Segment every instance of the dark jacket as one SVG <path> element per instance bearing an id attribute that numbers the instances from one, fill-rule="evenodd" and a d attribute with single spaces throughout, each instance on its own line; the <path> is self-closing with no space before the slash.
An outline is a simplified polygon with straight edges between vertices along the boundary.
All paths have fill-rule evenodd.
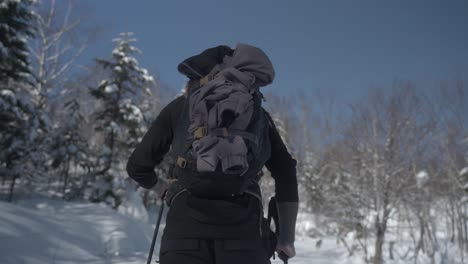
<path id="1" fill-rule="evenodd" d="M 241 195 L 233 197 L 212 199 L 196 197 L 185 192 L 175 198 L 168 213 L 163 239 L 195 237 L 216 238 L 257 238 L 259 225 L 263 212 L 261 202 L 250 195 Z M 144 188 L 151 188 L 157 183 L 157 176 L 154 171 L 154 167 L 160 163 L 171 147 L 186 98 L 184 96 L 180 96 L 168 104 L 161 112 L 130 157 L 127 164 L 127 171 L 130 177 L 136 181 Z M 270 125 L 269 130 L 269 135 L 271 146 L 271 156 L 265 165 L 275 180 L 275 193 L 277 201 L 284 204 L 292 203 L 297 205 L 298 199 L 298 193 L 296 173 L 296 162 L 288 152 L 270 116 L 268 115 Z M 222 62 L 224 57 L 233 55 L 233 50 L 226 46 L 219 46 L 204 51 L 200 54 L 187 59 L 178 65 L 178 70 L 189 78 L 191 84 L 209 73 L 214 66 Z M 294 234 L 294 226 L 290 223 L 295 222 L 295 211 L 289 222 L 290 233 Z M 260 194 L 258 185 L 252 187 Z M 288 224 L 288 220 L 283 222 Z"/>
<path id="2" fill-rule="evenodd" d="M 257 234 L 258 222 L 262 214 L 262 208 L 259 202 L 251 197 L 237 197 L 223 200 L 205 200 L 183 194 L 174 201 L 167 217 L 167 223 L 164 235 L 172 237 L 218 237 L 245 238 L 251 235 Z M 169 151 L 180 114 L 186 97 L 180 96 L 167 105 L 161 112 L 130 157 L 127 164 L 127 171 L 130 177 L 136 181 L 144 188 L 151 188 L 157 183 L 157 176 L 154 171 L 154 167 L 161 162 L 165 154 Z M 296 161 L 288 152 L 273 122 L 270 117 L 271 125 L 269 131 L 272 149 L 271 156 L 265 165 L 275 180 L 275 191 L 278 202 L 298 202 L 298 193 L 296 173 Z"/>
<path id="3" fill-rule="evenodd" d="M 127 171 L 130 177 L 136 181 L 144 188 L 151 188 L 157 183 L 157 176 L 154 171 L 154 167 L 161 162 L 165 154 L 169 151 L 180 114 L 183 108 L 185 97 L 180 96 L 168 104 L 161 112 L 134 151 L 130 157 L 127 164 Z M 269 117 L 271 122 L 269 133 L 272 147 L 271 156 L 265 165 L 275 180 L 275 189 L 277 201 L 283 202 L 298 202 L 298 195 L 296 171 L 296 160 L 290 155 L 275 126 L 273 120 Z"/>

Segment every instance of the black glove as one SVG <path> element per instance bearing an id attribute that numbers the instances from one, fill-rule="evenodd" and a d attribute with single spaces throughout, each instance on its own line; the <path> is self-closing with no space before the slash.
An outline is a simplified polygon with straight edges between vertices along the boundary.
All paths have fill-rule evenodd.
<path id="1" fill-rule="evenodd" d="M 295 249 L 294 245 L 295 235 L 295 229 L 297 217 L 298 209 L 298 202 L 277 202 L 278 221 L 279 231 L 278 243 L 276 249 L 281 259 L 286 263 L 288 258 L 291 258 L 295 256 Z"/>
<path id="2" fill-rule="evenodd" d="M 176 180 L 175 180 L 171 182 L 167 190 L 166 196 L 165 198 L 166 204 L 170 207 L 174 199 L 183 192 L 186 191 L 182 185 Z"/>

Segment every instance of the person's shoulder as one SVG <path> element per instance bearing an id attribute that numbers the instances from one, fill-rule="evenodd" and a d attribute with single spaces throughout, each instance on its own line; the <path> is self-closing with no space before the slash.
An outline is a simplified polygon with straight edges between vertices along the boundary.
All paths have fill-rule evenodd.
<path id="1" fill-rule="evenodd" d="M 268 122 L 270 128 L 275 128 L 275 126 L 272 116 L 271 118 L 271 114 L 263 107 L 261 109 L 264 115 L 265 115 Z"/>
<path id="2" fill-rule="evenodd" d="M 165 106 L 163 111 L 167 111 L 171 112 L 176 111 L 180 111 L 182 108 L 185 101 L 185 96 L 183 95 L 179 96 L 178 96 L 170 102 Z"/>

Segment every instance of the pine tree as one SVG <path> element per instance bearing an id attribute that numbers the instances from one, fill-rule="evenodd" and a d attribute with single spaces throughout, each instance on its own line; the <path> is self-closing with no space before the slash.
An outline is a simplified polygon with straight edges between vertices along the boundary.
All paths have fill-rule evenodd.
<path id="1" fill-rule="evenodd" d="M 464 191 L 466 192 L 465 199 L 468 204 L 468 153 L 467 151 L 465 160 L 466 166 L 460 171 L 461 181 L 463 185 Z M 468 145 L 468 137 L 464 140 L 465 145 Z"/>
<path id="2" fill-rule="evenodd" d="M 28 52 L 26 38 L 33 35 L 33 31 L 31 27 L 31 21 L 33 20 L 34 16 L 30 9 L 32 2 L 31 0 L 2 0 L 0 3 L 0 81 L 4 82 L 10 79 L 14 81 L 24 80 L 27 79 L 30 73 L 28 58 Z"/>
<path id="3" fill-rule="evenodd" d="M 31 173 L 36 173 L 33 168 L 38 164 L 41 156 L 37 149 L 37 138 L 43 131 L 44 122 L 37 111 L 35 103 L 31 99 L 31 92 L 33 83 L 30 72 L 28 59 L 29 55 L 26 43 L 28 38 L 34 34 L 31 24 L 34 17 L 31 7 L 32 1 L 28 0 L 2 0 L 0 4 L 0 143 L 2 147 L 0 154 L 0 168 L 2 172 L 3 182 L 10 178 L 9 194 L 7 198 L 11 202 L 17 181 L 20 176 L 24 178 L 35 176 Z"/>
<path id="4" fill-rule="evenodd" d="M 3 148 L 0 152 L 0 164 L 3 180 L 10 179 L 9 194 L 7 200 L 11 202 L 17 180 L 21 176 L 31 176 L 29 171 L 27 165 L 31 164 L 28 158 L 33 151 L 34 146 L 33 144 L 37 138 L 36 130 L 39 126 L 38 120 L 35 116 L 33 104 L 28 99 L 27 95 L 23 92 L 18 92 L 14 93 L 12 90 L 1 87 L 0 90 L 0 144 Z"/>
<path id="5" fill-rule="evenodd" d="M 58 174 L 58 178 L 60 189 L 59 196 L 67 199 L 81 196 L 82 189 L 86 181 L 84 174 L 91 168 L 89 153 L 91 152 L 88 145 L 88 141 L 83 133 L 83 126 L 86 122 L 85 117 L 81 114 L 80 105 L 76 99 L 72 99 L 64 104 L 64 111 L 60 114 L 57 124 L 49 135 L 47 144 L 48 152 L 52 158 L 51 166 Z"/>
<path id="6" fill-rule="evenodd" d="M 106 201 L 116 207 L 121 203 L 127 189 L 125 179 L 127 179 L 124 167 L 130 153 L 142 137 L 146 129 L 140 106 L 145 95 L 151 94 L 150 86 L 154 84 L 154 78 L 148 74 L 147 70 L 140 67 L 134 55 L 141 52 L 132 45 L 136 41 L 131 33 L 121 33 L 118 38 L 114 39 L 116 46 L 112 53 L 112 58 L 108 60 L 98 59 L 97 63 L 104 68 L 109 70 L 109 77 L 101 81 L 97 87 L 90 89 L 90 94 L 100 102 L 101 108 L 94 115 L 96 122 L 96 129 L 102 136 L 102 144 L 99 148 L 97 161 L 99 168 L 96 174 L 98 183 L 89 196 L 92 201 Z"/>

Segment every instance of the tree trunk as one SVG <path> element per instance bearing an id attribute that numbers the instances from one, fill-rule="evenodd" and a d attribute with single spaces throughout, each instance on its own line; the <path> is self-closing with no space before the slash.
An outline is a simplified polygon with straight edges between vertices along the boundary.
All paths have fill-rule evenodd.
<path id="1" fill-rule="evenodd" d="M 462 239 L 465 251 L 468 252 L 468 218 L 467 207 L 465 204 L 461 204 L 461 215 L 460 217 L 462 222 L 462 226 L 463 232 Z"/>
<path id="2" fill-rule="evenodd" d="M 419 253 L 422 249 L 423 252 L 425 252 L 425 243 L 424 245 L 425 230 L 424 219 L 422 215 L 422 212 L 418 211 L 420 212 L 417 212 L 418 216 L 419 228 L 419 237 L 417 245 L 415 249 L 414 256 L 415 263 L 417 263 L 417 258 L 418 260 Z"/>
<path id="3" fill-rule="evenodd" d="M 430 245 L 430 250 L 428 246 L 427 252 L 430 258 L 431 262 L 430 264 L 436 264 L 435 255 L 438 250 L 438 243 L 436 235 L 437 231 L 435 226 L 429 218 L 429 212 L 429 208 L 424 215 L 425 223 L 425 228 L 427 231 L 427 238 L 429 239 Z"/>
<path id="4" fill-rule="evenodd" d="M 8 200 L 6 201 L 11 203 L 13 201 L 13 197 L 15 185 L 17 177 L 17 175 L 16 173 L 13 177 L 12 181 L 10 185 L 9 194 L 7 199 Z"/>
<path id="5" fill-rule="evenodd" d="M 346 242 L 344 238 L 342 237 L 339 238 L 342 243 L 343 243 L 346 248 L 348 252 L 348 257 L 350 257 L 354 255 L 354 248 L 349 246 Z"/>
<path id="6" fill-rule="evenodd" d="M 64 198 L 66 189 L 68 184 L 69 174 L 69 169 L 70 159 L 68 158 L 66 162 L 64 173 L 64 182 L 62 192 L 62 199 Z"/>
<path id="7" fill-rule="evenodd" d="M 390 214 L 390 210 L 388 207 L 388 193 L 385 193 L 384 195 L 383 204 L 384 202 L 383 210 L 383 214 L 382 219 L 378 216 L 376 220 L 376 236 L 375 249 L 375 253 L 373 261 L 373 264 L 382 264 L 383 262 L 383 245 L 385 240 L 385 236 L 388 220 Z"/>
<path id="8" fill-rule="evenodd" d="M 460 252 L 460 256 L 462 261 L 463 264 L 464 262 L 465 257 L 464 254 L 465 250 L 464 239 L 464 225 L 466 224 L 465 221 L 464 217 L 463 208 L 459 208 L 462 206 L 457 206 L 456 213 L 457 213 L 456 217 L 457 215 L 457 237 L 458 247 Z"/>
<path id="9" fill-rule="evenodd" d="M 384 240 L 385 232 L 383 225 L 383 223 L 376 223 L 377 230 L 375 246 L 375 254 L 373 260 L 373 264 L 382 264 L 382 252 Z"/>
<path id="10" fill-rule="evenodd" d="M 148 210 L 149 206 L 149 192 L 150 192 L 149 190 L 145 190 L 143 194 L 143 201 L 145 208 L 147 208 Z"/>
<path id="11" fill-rule="evenodd" d="M 389 252 L 389 256 L 390 260 L 394 260 L 393 250 L 394 248 L 395 243 L 393 240 L 391 243 L 390 241 Z"/>
<path id="12" fill-rule="evenodd" d="M 452 198 L 450 202 L 451 216 L 451 228 L 452 234 L 450 240 L 453 243 L 455 243 L 456 235 L 456 215 L 454 207 L 455 207 L 453 203 Z"/>

